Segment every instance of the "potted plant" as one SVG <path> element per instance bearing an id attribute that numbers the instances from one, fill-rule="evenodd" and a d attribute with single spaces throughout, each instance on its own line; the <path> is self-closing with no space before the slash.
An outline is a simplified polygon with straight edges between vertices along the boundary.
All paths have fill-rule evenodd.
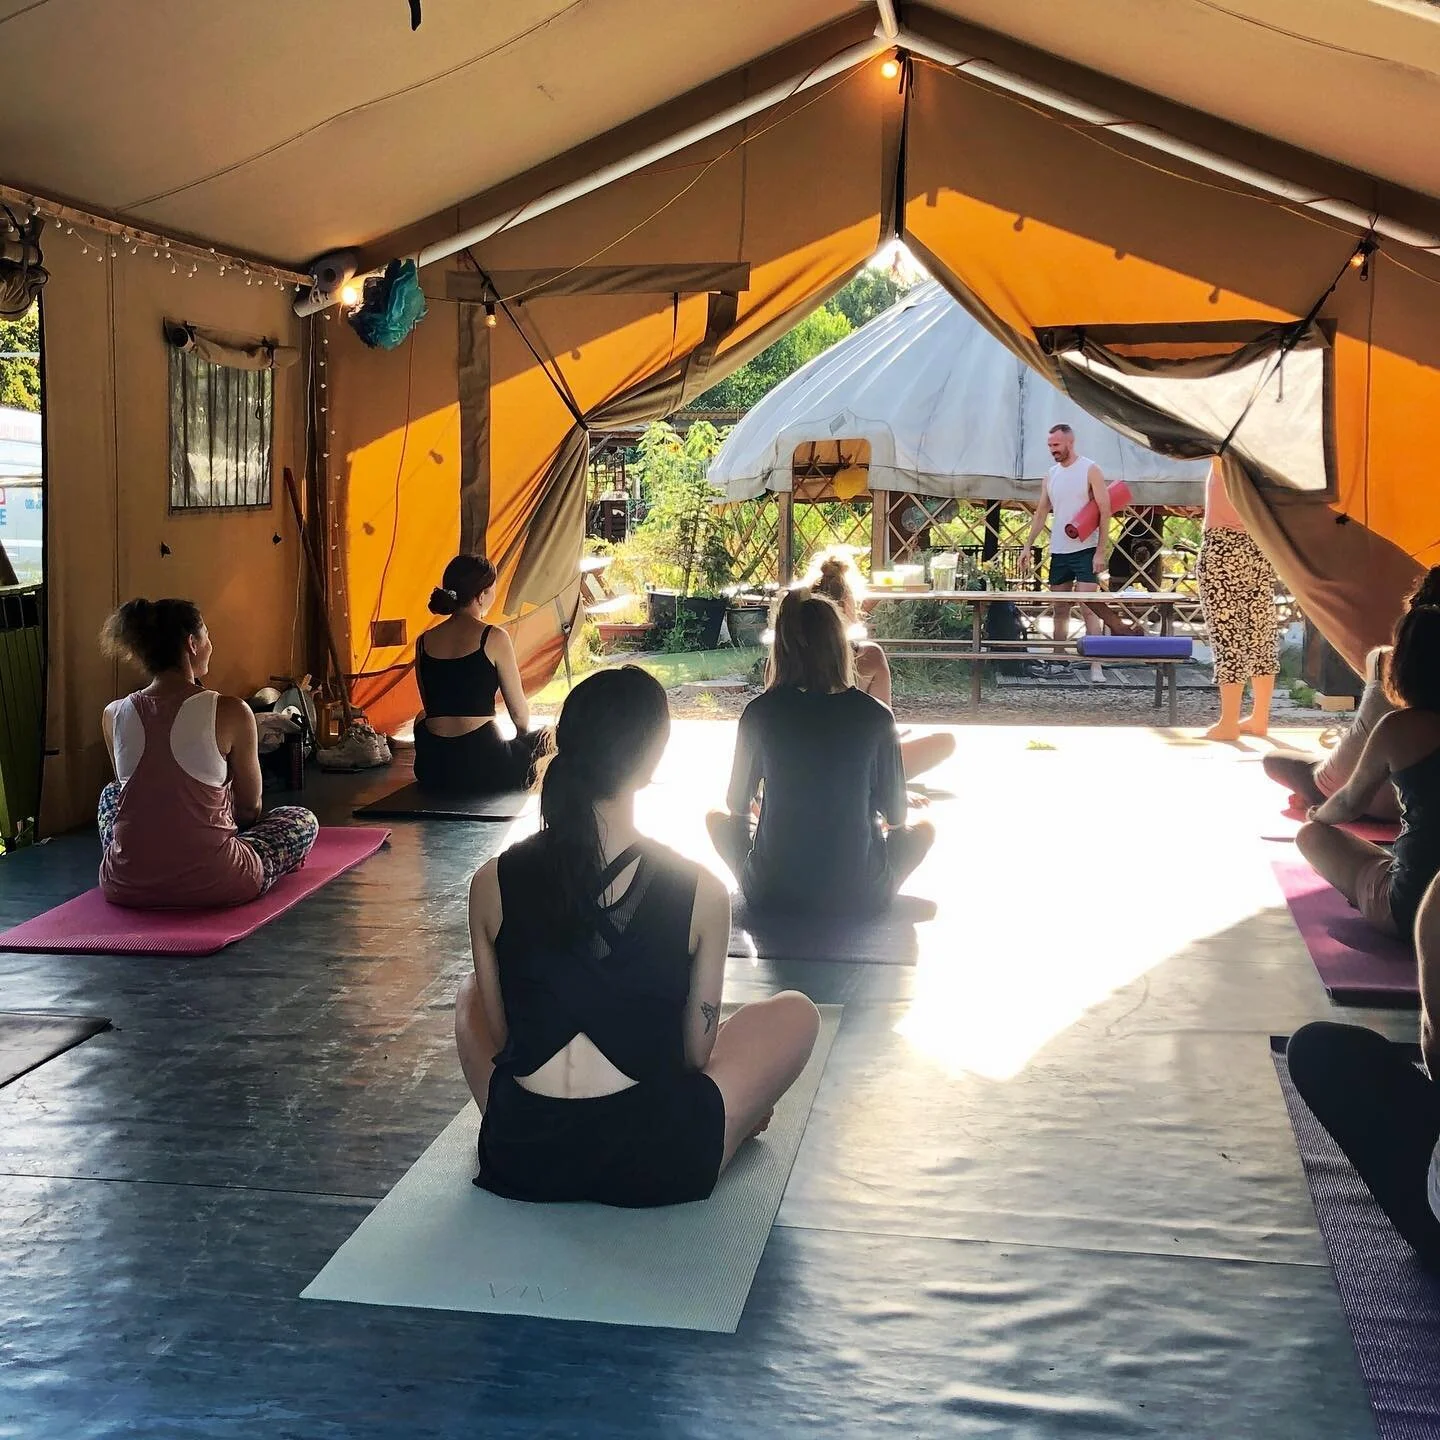
<path id="1" fill-rule="evenodd" d="M 726 613 L 726 625 L 731 643 L 738 648 L 755 648 L 763 645 L 762 637 L 769 625 L 771 601 L 767 596 L 756 592 L 737 591 L 731 595 Z"/>

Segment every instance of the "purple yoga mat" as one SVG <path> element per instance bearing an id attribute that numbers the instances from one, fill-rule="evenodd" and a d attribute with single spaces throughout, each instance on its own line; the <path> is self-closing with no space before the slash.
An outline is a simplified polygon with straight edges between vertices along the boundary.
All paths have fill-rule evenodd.
<path id="1" fill-rule="evenodd" d="M 1418 1008 L 1419 1002 L 1417 964 L 1412 948 L 1373 929 L 1346 900 L 1304 861 L 1275 861 L 1272 866 L 1293 917 L 1328 994 L 1339 1003 Z"/>
<path id="2" fill-rule="evenodd" d="M 1284 1040 L 1275 1036 L 1270 1044 L 1322 1235 L 1382 1440 L 1431 1440 L 1440 1434 L 1440 1280 L 1427 1274 L 1384 1215 L 1352 1167 L 1294 1089 L 1284 1057 Z"/>
<path id="3" fill-rule="evenodd" d="M 376 852 L 392 832 L 378 827 L 322 828 L 302 869 L 282 878 L 268 893 L 252 903 L 231 907 L 196 910 L 132 910 L 110 904 L 96 888 L 0 934 L 0 951 L 149 954 L 154 955 L 210 955 L 251 933 Z"/>

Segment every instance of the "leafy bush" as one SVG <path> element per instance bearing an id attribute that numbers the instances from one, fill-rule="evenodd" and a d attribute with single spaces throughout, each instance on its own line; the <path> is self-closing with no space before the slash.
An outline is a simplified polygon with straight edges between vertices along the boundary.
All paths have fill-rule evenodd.
<path id="1" fill-rule="evenodd" d="M 724 434 L 707 422 L 695 422 L 683 436 L 665 421 L 651 423 L 640 440 L 636 469 L 648 513 L 623 547 L 616 547 L 617 556 L 624 551 L 619 573 L 639 589 L 649 587 L 675 590 L 688 595 L 719 595 L 730 582 L 731 558 L 725 542 L 724 527 L 714 502 L 721 493 L 707 480 L 708 465 L 723 443 Z"/>
<path id="2" fill-rule="evenodd" d="M 866 621 L 869 631 L 875 639 L 956 640 L 966 640 L 972 637 L 973 614 L 971 606 L 936 600 L 879 601 Z M 969 686 L 971 664 L 959 661 L 891 658 L 890 665 L 896 696 L 956 693 Z"/>

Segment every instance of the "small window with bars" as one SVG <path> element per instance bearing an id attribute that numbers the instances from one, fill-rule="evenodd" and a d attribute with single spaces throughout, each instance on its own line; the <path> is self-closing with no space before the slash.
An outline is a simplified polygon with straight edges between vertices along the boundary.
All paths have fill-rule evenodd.
<path id="1" fill-rule="evenodd" d="M 268 508 L 272 502 L 271 466 L 274 411 L 274 373 L 272 369 L 240 369 L 208 362 L 193 350 L 170 347 L 170 435 L 169 510 Z"/>

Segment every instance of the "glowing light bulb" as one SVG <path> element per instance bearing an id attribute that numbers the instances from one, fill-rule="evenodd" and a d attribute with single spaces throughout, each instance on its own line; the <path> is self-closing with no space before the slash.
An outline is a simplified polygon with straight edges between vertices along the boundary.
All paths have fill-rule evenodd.
<path id="1" fill-rule="evenodd" d="M 883 62 L 881 69 L 881 73 L 884 79 L 891 80 L 897 78 L 900 72 L 900 65 L 898 61 L 892 57 Z"/>
<path id="2" fill-rule="evenodd" d="M 497 324 L 496 307 L 493 302 L 485 302 L 484 307 L 485 325 L 490 328 L 495 328 Z"/>
<path id="3" fill-rule="evenodd" d="M 361 293 L 358 287 L 352 283 L 346 283 L 341 289 L 341 300 L 344 305 L 352 308 L 359 304 L 361 299 Z"/>

